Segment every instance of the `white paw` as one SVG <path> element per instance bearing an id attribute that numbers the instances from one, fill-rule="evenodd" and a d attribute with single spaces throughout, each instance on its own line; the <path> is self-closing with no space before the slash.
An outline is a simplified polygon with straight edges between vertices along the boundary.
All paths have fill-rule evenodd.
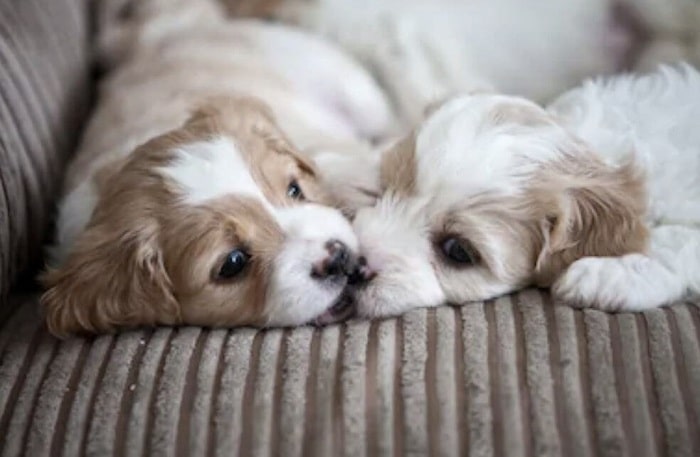
<path id="1" fill-rule="evenodd" d="M 552 287 L 552 293 L 567 304 L 577 307 L 587 307 L 610 311 L 625 310 L 640 310 L 658 307 L 681 298 L 684 292 L 681 279 L 655 260 L 640 254 L 631 254 L 620 257 L 590 257 L 581 259 L 573 263 L 557 280 Z"/>

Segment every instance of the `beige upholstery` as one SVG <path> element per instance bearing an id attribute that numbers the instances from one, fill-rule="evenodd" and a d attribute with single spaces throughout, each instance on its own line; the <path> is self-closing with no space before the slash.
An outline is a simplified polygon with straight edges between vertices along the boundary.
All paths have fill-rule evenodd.
<path id="1" fill-rule="evenodd" d="M 91 89 L 89 81 L 86 0 L 2 0 L 0 4 L 0 323 L 7 314 L 5 299 L 13 282 L 29 267 L 36 266 L 41 257 L 41 248 L 51 216 L 52 205 L 60 188 L 60 178 L 65 164 L 73 150 L 87 106 Z"/>
<path id="2" fill-rule="evenodd" d="M 0 436 L 5 437 L 1 455 L 50 455 L 161 455 L 334 455 L 436 455 L 521 456 L 544 455 L 583 456 L 619 456 L 700 455 L 700 308 L 688 304 L 640 314 L 609 314 L 593 311 L 582 312 L 553 304 L 537 290 L 490 303 L 414 311 L 401 318 L 375 322 L 357 321 L 320 330 L 308 327 L 291 330 L 209 330 L 194 328 L 145 330 L 91 339 L 76 339 L 60 342 L 46 335 L 35 315 L 35 297 L 29 297 L 0 333 Z"/>

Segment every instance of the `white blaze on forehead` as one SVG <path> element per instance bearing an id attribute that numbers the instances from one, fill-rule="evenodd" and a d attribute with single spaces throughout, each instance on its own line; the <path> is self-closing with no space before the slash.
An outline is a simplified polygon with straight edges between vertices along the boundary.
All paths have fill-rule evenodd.
<path id="1" fill-rule="evenodd" d="M 260 188 L 251 175 L 248 163 L 244 159 L 232 140 L 222 137 L 209 139 L 184 145 L 174 150 L 175 158 L 171 164 L 161 169 L 164 174 L 175 181 L 182 189 L 183 193 L 182 198 L 185 203 L 196 205 L 226 195 L 234 194 L 248 196 L 256 198 L 267 204 L 266 200 Z"/>
<path id="2" fill-rule="evenodd" d="M 493 111 L 502 105 L 526 104 L 517 98 L 493 95 L 477 95 L 460 97 L 447 103 L 430 117 L 417 132 L 415 157 L 416 163 L 416 185 L 419 193 L 453 193 L 461 196 L 496 190 L 505 193 L 518 192 L 522 179 L 535 170 L 538 162 L 552 154 L 546 140 L 526 126 L 520 126 L 514 122 L 497 122 L 493 116 Z"/>
<path id="3" fill-rule="evenodd" d="M 314 204 L 306 204 L 277 209 L 275 215 L 278 222 L 289 238 L 305 241 L 312 240 L 339 240 L 352 250 L 357 250 L 358 243 L 354 232 L 348 220 L 335 208 Z"/>

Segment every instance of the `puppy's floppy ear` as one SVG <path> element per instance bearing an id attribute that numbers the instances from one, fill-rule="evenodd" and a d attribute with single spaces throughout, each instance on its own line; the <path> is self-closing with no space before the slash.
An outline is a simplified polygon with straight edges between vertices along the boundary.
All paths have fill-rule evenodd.
<path id="1" fill-rule="evenodd" d="M 127 230 L 116 230 L 105 223 L 88 227 L 78 240 L 71 254 L 59 268 L 48 270 L 41 279 L 47 290 L 40 299 L 49 330 L 56 336 L 63 337 L 73 334 L 113 332 L 120 327 L 161 324 L 175 324 L 180 321 L 179 308 L 172 294 L 169 279 L 165 271 L 160 250 L 156 243 L 154 227 L 146 223 L 138 226 L 131 224 Z"/>
<path id="2" fill-rule="evenodd" d="M 594 256 L 598 257 L 617 256 L 635 252 L 645 252 L 648 240 L 648 232 L 644 220 L 646 209 L 646 192 L 644 175 L 632 161 L 617 167 L 606 166 L 596 155 L 579 151 L 570 155 L 546 172 L 547 176 L 541 177 L 543 184 L 536 199 L 540 206 L 540 222 L 541 250 L 536 262 L 535 283 L 542 287 L 548 287 L 572 263 L 580 258 Z"/>

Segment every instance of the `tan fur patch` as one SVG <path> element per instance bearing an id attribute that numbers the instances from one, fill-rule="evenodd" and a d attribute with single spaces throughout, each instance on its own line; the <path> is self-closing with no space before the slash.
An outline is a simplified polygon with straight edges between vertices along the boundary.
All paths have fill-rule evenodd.
<path id="1" fill-rule="evenodd" d="M 169 325 L 181 323 L 180 310 L 172 294 L 170 279 L 164 270 L 162 253 L 158 238 L 160 226 L 157 216 L 152 212 L 156 208 L 165 208 L 165 193 L 155 191 L 158 178 L 142 167 L 111 176 L 101 188 L 103 195 L 89 225 L 76 242 L 71 254 L 59 269 L 49 270 L 41 279 L 48 290 L 40 299 L 50 331 L 59 337 L 74 333 L 114 332 L 118 327 L 162 324 Z"/>
<path id="2" fill-rule="evenodd" d="M 617 256 L 646 250 L 649 236 L 644 217 L 646 212 L 646 179 L 633 163 L 614 168 L 607 166 L 594 154 L 579 151 L 571 154 L 564 160 L 554 164 L 537 177 L 542 183 L 537 186 L 533 197 L 543 214 L 542 222 L 542 250 L 536 265 L 536 284 L 548 287 L 563 270 L 576 260 L 590 256 Z"/>
<path id="3" fill-rule="evenodd" d="M 389 190 L 399 195 L 411 195 L 414 191 L 416 177 L 415 140 L 415 134 L 410 134 L 388 150 L 383 153 L 380 168 L 380 180 L 383 191 Z"/>
<path id="4" fill-rule="evenodd" d="M 180 304 L 184 321 L 191 324 L 208 325 L 264 325 L 268 311 L 264 306 L 271 267 L 284 239 L 280 228 L 259 202 L 243 197 L 224 197 L 197 209 L 179 208 L 173 212 L 163 234 L 166 266 L 173 280 L 174 295 Z M 216 275 L 227 254 L 235 249 L 241 249 L 251 256 L 249 266 L 241 275 L 230 280 L 217 280 Z"/>

